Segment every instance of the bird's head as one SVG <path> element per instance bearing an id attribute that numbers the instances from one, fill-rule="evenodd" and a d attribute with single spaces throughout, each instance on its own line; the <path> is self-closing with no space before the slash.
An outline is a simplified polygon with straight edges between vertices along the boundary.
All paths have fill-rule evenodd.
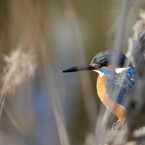
<path id="1" fill-rule="evenodd" d="M 89 64 L 88 64 L 77 66 L 72 67 L 62 71 L 65 73 L 66 72 L 84 71 L 82 70 L 99 70 L 104 67 L 107 67 L 111 65 L 113 55 L 115 54 L 113 50 L 114 49 L 108 49 L 110 50 L 103 51 L 97 54 L 92 60 Z M 123 67 L 125 62 L 127 58 L 122 52 L 119 52 L 119 59 L 118 64 L 117 66 L 121 68 L 122 67 Z"/>

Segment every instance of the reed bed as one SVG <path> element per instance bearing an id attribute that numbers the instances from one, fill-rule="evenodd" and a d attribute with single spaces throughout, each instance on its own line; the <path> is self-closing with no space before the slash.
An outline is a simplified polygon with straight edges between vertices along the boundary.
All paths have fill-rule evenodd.
<path id="1" fill-rule="evenodd" d="M 108 30 L 104 24 L 108 20 L 106 15 L 99 15 L 99 12 L 104 14 L 107 9 L 115 7 L 110 4 L 106 1 L 102 3 L 98 1 L 88 3 L 84 1 L 80 2 L 65 0 L 60 1 L 42 0 L 17 0 L 9 1 L 0 1 L 1 14 L 0 15 L 0 45 L 1 49 L 0 62 L 1 69 L 0 70 L 1 75 L 0 92 L 0 144 L 10 145 L 38 145 L 83 145 L 130 145 L 145 144 L 145 101 L 144 97 L 145 77 L 145 60 L 144 56 L 145 46 L 145 21 L 144 0 L 124 0 L 118 3 L 122 5 L 114 23 L 110 23 L 112 27 Z M 88 63 L 92 56 L 98 52 L 105 49 L 92 48 L 92 43 L 96 43 L 105 47 L 105 45 L 100 43 L 104 42 L 106 37 L 108 47 L 125 52 L 133 64 L 136 69 L 136 89 L 131 92 L 127 97 L 127 115 L 126 119 L 120 126 L 113 129 L 112 125 L 116 120 L 112 113 L 99 103 L 96 92 L 95 87 L 96 76 L 88 72 L 83 72 L 71 74 L 61 74 L 63 69 L 72 65 L 76 65 Z M 115 66 L 118 61 L 118 54 L 116 50 L 112 58 L 112 65 Z M 86 18 L 92 22 L 90 26 L 84 19 L 83 11 L 86 15 Z M 88 33 L 95 24 L 91 34 L 97 33 L 94 38 Z M 112 96 L 118 93 L 114 90 L 112 90 Z M 84 8 L 91 6 L 88 12 Z M 105 29 L 104 36 L 100 33 Z M 133 11 L 136 16 L 130 16 Z M 133 19 L 132 24 L 127 24 Z M 129 28 L 132 34 L 128 33 Z M 129 64 L 126 61 L 126 66 Z"/>

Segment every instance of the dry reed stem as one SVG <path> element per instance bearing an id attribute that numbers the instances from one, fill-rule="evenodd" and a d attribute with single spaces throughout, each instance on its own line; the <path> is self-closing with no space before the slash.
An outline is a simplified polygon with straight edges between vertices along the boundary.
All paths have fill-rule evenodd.
<path id="1" fill-rule="evenodd" d="M 100 125 L 100 122 L 97 122 L 96 131 L 96 136 L 99 135 L 96 139 L 97 143 L 97 145 L 101 145 L 105 144 L 105 143 L 114 145 L 119 144 L 125 144 L 127 141 L 128 132 L 127 128 L 124 128 L 124 124 L 120 126 L 120 128 L 116 130 L 111 132 L 111 131 L 108 127 L 108 123 L 110 115 L 109 116 L 108 111 L 106 111 L 106 113 L 100 118 L 103 118 L 99 120 L 102 120 L 105 116 L 105 120 L 103 124 L 104 125 Z M 113 47 L 114 50 L 119 50 L 121 51 L 123 45 L 125 41 L 124 41 L 126 29 L 125 30 L 127 22 L 128 14 L 132 5 L 135 1 L 133 0 L 124 0 L 123 2 L 121 15 L 119 20 L 117 20 L 117 24 L 118 24 L 115 37 L 115 41 Z M 119 54 L 117 51 L 115 51 L 112 62 L 115 67 L 118 62 Z M 113 96 L 117 96 L 115 95 L 118 94 L 118 91 L 113 91 Z M 122 84 L 123 84 L 123 80 L 126 78 L 122 78 L 121 83 Z M 119 137 L 116 136 L 116 134 L 119 134 Z M 108 114 L 108 115 L 104 115 L 106 114 Z"/>
<path id="2" fill-rule="evenodd" d="M 140 35 L 141 35 L 141 34 L 145 29 L 145 10 L 140 10 L 140 13 L 139 14 L 140 20 L 136 21 L 135 25 L 133 27 L 133 33 L 134 31 L 133 38 L 134 40 L 138 40 Z"/>
<path id="3" fill-rule="evenodd" d="M 69 142 L 68 134 L 66 128 L 63 114 L 62 109 L 59 98 L 59 95 L 56 90 L 57 89 L 56 80 L 54 78 L 56 77 L 52 74 L 54 73 L 50 70 L 53 70 L 53 68 L 49 67 L 50 68 L 49 75 L 49 85 L 50 83 L 49 90 L 50 94 L 51 92 L 50 96 L 51 94 L 51 99 L 53 107 L 55 117 L 57 126 L 60 139 L 61 145 L 70 145 L 70 140 Z"/>
<path id="4" fill-rule="evenodd" d="M 52 64 L 46 63 L 47 61 L 48 63 L 48 59 L 47 55 L 45 51 L 45 47 L 43 45 L 41 48 L 41 54 L 40 52 L 42 59 L 42 65 L 44 66 L 42 66 L 44 74 L 45 80 L 46 78 L 46 84 L 47 82 L 46 86 L 48 90 L 51 100 L 54 113 L 55 118 L 58 131 L 59 138 L 60 140 L 60 144 L 63 145 L 70 145 L 70 143 L 67 131 L 65 124 L 64 118 L 62 110 L 61 103 L 59 97 L 59 89 L 57 80 L 55 74 L 54 69 Z"/>
<path id="5" fill-rule="evenodd" d="M 11 114 L 9 110 L 5 107 L 3 108 L 6 113 L 8 116 L 8 117 L 10 120 L 12 124 L 17 130 L 20 134 L 24 135 L 24 132 L 21 126 L 18 122 Z"/>
<path id="6" fill-rule="evenodd" d="M 72 2 L 68 0 L 64 0 L 65 4 L 66 7 L 64 12 L 67 20 L 70 26 L 72 38 L 73 38 L 74 50 L 74 55 L 76 59 L 77 63 L 78 64 L 87 62 L 86 59 L 86 55 L 84 51 L 84 46 L 82 38 L 82 35 L 80 29 L 79 23 L 77 17 L 77 15 L 73 6 Z M 96 96 L 93 92 L 93 88 L 90 76 L 88 72 L 84 72 L 84 73 L 79 74 L 79 77 L 82 90 L 83 94 L 83 100 L 85 105 L 86 113 L 89 123 L 89 129 L 93 130 L 90 128 L 94 127 L 94 124 L 96 120 L 97 108 L 95 101 L 96 102 L 94 95 L 95 96 Z"/>

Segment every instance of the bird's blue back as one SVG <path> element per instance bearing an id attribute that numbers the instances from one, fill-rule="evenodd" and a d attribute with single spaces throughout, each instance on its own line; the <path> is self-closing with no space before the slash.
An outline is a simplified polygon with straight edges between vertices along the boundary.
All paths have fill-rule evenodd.
<path id="1" fill-rule="evenodd" d="M 123 107 L 124 105 L 125 107 L 127 94 L 135 88 L 135 69 L 132 67 L 130 67 L 127 71 L 120 73 L 112 72 L 109 70 L 104 68 L 99 70 L 102 72 L 106 75 L 107 75 L 107 78 L 104 80 L 107 85 L 107 88 L 110 98 L 119 104 L 123 105 Z"/>

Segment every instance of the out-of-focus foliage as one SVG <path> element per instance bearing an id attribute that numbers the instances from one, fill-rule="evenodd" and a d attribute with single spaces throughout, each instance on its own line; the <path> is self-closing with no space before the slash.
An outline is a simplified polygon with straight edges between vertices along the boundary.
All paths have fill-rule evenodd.
<path id="1" fill-rule="evenodd" d="M 99 126 L 98 129 L 102 126 L 98 122 L 104 122 L 98 116 L 106 109 L 102 107 L 96 93 L 96 73 L 90 72 L 82 72 L 62 75 L 61 71 L 65 68 L 74 65 L 84 64 L 90 62 L 93 56 L 100 51 L 113 47 L 114 41 L 116 37 L 115 33 L 120 29 L 120 22 L 125 24 L 124 34 L 121 51 L 126 51 L 128 37 L 133 35 L 132 28 L 138 18 L 139 9 L 144 9 L 144 0 L 139 0 L 135 3 L 128 6 L 126 18 L 119 22 L 120 16 L 124 9 L 123 1 L 117 0 L 92 0 L 88 1 L 80 0 L 55 0 L 2 0 L 0 3 L 0 47 L 1 51 L 0 56 L 1 90 L 0 107 L 2 112 L 0 120 L 0 144 L 8 145 L 27 144 L 34 145 L 38 144 L 43 145 L 55 145 L 84 144 L 91 145 L 97 141 L 93 134 L 97 130 L 94 126 Z M 108 121 L 111 125 L 115 118 L 111 117 Z M 105 127 L 99 135 L 104 135 Z M 139 26 L 136 24 L 135 29 Z"/>

